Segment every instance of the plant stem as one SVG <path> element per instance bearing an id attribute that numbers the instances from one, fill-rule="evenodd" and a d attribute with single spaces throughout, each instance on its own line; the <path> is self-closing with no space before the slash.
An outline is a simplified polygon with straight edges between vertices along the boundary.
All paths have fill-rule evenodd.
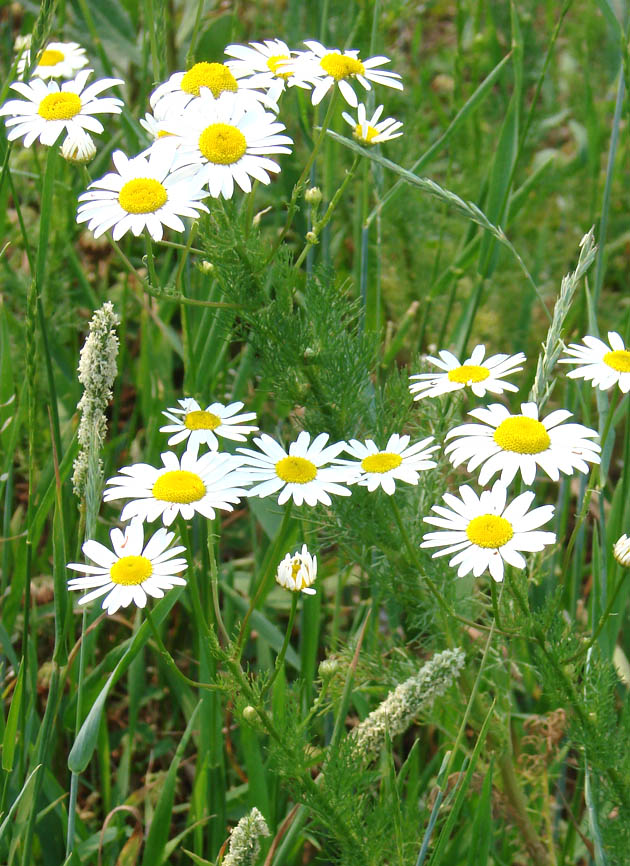
<path id="1" fill-rule="evenodd" d="M 152 617 L 150 610 L 146 607 L 145 611 L 146 617 L 159 649 L 161 655 L 163 659 L 172 672 L 183 682 L 192 687 L 204 689 L 211 691 L 220 691 L 221 687 L 215 684 L 205 683 L 193 680 L 182 673 L 178 667 L 175 661 L 165 646 L 160 636 Z"/>
<path id="2" fill-rule="evenodd" d="M 298 591 L 292 592 L 292 603 L 284 639 L 281 649 L 276 659 L 274 670 L 272 676 L 264 688 L 261 693 L 261 701 L 265 694 L 269 691 L 279 673 L 282 667 L 284 660 L 290 641 L 297 608 L 298 596 Z"/>

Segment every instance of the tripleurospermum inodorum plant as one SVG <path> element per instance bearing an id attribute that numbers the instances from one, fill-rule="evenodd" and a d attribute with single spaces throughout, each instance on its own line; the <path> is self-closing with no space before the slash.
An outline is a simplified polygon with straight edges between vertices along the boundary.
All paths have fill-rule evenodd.
<path id="1" fill-rule="evenodd" d="M 6 8 L 1 119 L 0 479 L 3 510 L 0 561 L 0 863 L 7 866 L 207 866 L 300 866 L 304 864 L 446 866 L 625 864 L 630 843 L 629 604 L 630 314 L 623 300 L 629 270 L 624 202 L 629 26 L 622 9 L 544 2 L 536 17 L 521 3 L 444 6 L 342 2 L 218 4 L 83 2 Z"/>

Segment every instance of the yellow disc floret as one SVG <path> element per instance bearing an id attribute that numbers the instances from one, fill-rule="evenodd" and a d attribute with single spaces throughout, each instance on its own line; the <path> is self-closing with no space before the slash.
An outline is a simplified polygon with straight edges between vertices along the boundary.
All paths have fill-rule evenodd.
<path id="1" fill-rule="evenodd" d="M 195 473 L 184 470 L 175 470 L 167 472 L 160 476 L 154 484 L 152 490 L 153 496 L 158 500 L 174 503 L 187 504 L 200 500 L 206 493 L 206 488 L 201 478 Z"/>
<path id="2" fill-rule="evenodd" d="M 287 483 L 305 484 L 315 479 L 317 475 L 317 468 L 315 464 L 308 460 L 301 457 L 289 456 L 278 461 L 275 466 L 276 475 Z"/>
<path id="3" fill-rule="evenodd" d="M 39 102 L 38 113 L 43 119 L 51 121 L 56 120 L 68 120 L 76 116 L 81 110 L 82 106 L 80 98 L 77 94 L 63 91 L 61 92 L 50 93 Z"/>
<path id="4" fill-rule="evenodd" d="M 65 60 L 64 55 L 61 51 L 54 49 L 45 49 L 42 53 L 39 59 L 38 66 L 54 66 Z"/>
<path id="5" fill-rule="evenodd" d="M 509 521 L 502 517 L 490 514 L 486 514 L 477 517 L 471 520 L 466 529 L 466 533 L 470 541 L 474 544 L 482 548 L 491 549 L 496 549 L 501 547 L 512 539 L 514 532 L 513 527 Z"/>
<path id="6" fill-rule="evenodd" d="M 615 350 L 607 352 L 603 357 L 603 360 L 606 365 L 619 372 L 626 373 L 630 372 L 630 351 L 626 350 Z"/>
<path id="7" fill-rule="evenodd" d="M 126 182 L 121 188 L 118 198 L 120 206 L 129 213 L 136 214 L 152 213 L 160 209 L 167 201 L 168 197 L 165 187 L 158 181 L 152 178 L 136 178 Z"/>
<path id="8" fill-rule="evenodd" d="M 147 558 L 143 556 L 127 556 L 119 559 L 110 567 L 110 577 L 112 582 L 120 585 L 129 586 L 137 585 L 143 583 L 147 578 L 151 576 L 153 569 L 151 561 Z"/>
<path id="9" fill-rule="evenodd" d="M 275 55 L 268 58 L 267 63 L 268 68 L 276 77 L 280 77 L 286 80 L 291 77 L 292 73 L 289 71 L 281 71 L 282 66 L 287 63 L 290 59 L 287 55 Z"/>
<path id="10" fill-rule="evenodd" d="M 398 453 L 381 452 L 365 457 L 361 462 L 361 467 L 365 472 L 374 473 L 384 473 L 396 468 L 402 464 L 402 458 Z"/>
<path id="11" fill-rule="evenodd" d="M 180 86 L 183 91 L 196 97 L 200 95 L 200 87 L 209 88 L 215 98 L 225 91 L 237 92 L 238 88 L 238 83 L 229 68 L 225 64 L 217 63 L 201 62 L 196 64 L 185 73 Z"/>
<path id="12" fill-rule="evenodd" d="M 359 60 L 350 56 L 343 55 L 339 52 L 333 52 L 325 55 L 319 62 L 323 70 L 337 82 L 343 79 L 346 79 L 353 75 L 364 74 L 365 70 L 363 63 Z"/>
<path id="13" fill-rule="evenodd" d="M 448 379 L 453 382 L 461 384 L 478 383 L 488 378 L 491 372 L 485 366 L 471 365 L 465 364 L 448 371 Z"/>
<path id="14" fill-rule="evenodd" d="M 199 138 L 198 145 L 201 153 L 208 161 L 215 164 L 228 165 L 235 163 L 245 154 L 247 147 L 247 141 L 242 132 L 235 126 L 223 123 L 214 123 L 204 129 Z"/>
<path id="15" fill-rule="evenodd" d="M 545 427 L 540 421 L 523 415 L 507 417 L 497 428 L 493 435 L 494 442 L 504 450 L 524 454 L 536 454 L 546 450 L 550 444 L 550 437 Z"/>
<path id="16" fill-rule="evenodd" d="M 186 414 L 184 421 L 185 426 L 190 430 L 214 430 L 221 425 L 222 419 L 218 416 L 207 411 L 193 411 Z"/>
<path id="17" fill-rule="evenodd" d="M 377 129 L 369 124 L 364 136 L 362 125 L 357 124 L 354 129 L 353 136 L 355 139 L 366 144 L 372 144 L 375 137 L 379 134 Z"/>

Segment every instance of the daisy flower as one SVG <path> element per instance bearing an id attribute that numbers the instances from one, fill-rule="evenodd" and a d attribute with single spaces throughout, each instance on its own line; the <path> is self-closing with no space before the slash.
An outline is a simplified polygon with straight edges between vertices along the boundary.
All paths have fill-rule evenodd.
<path id="1" fill-rule="evenodd" d="M 521 414 L 513 415 L 500 403 L 476 409 L 468 413 L 483 424 L 465 424 L 457 427 L 447 433 L 446 440 L 459 436 L 444 449 L 451 462 L 456 467 L 468 460 L 467 471 L 472 472 L 480 466 L 479 485 L 484 486 L 500 470 L 502 483 L 508 485 L 519 471 L 526 485 L 531 485 L 534 481 L 538 465 L 554 482 L 559 480 L 560 472 L 570 476 L 575 469 L 586 474 L 589 463 L 600 463 L 600 446 L 589 440 L 598 436 L 597 432 L 580 424 L 563 424 L 573 414 L 565 410 L 554 411 L 541 421 L 538 416 L 538 409 L 535 403 L 522 403 Z"/>
<path id="2" fill-rule="evenodd" d="M 199 458 L 193 452 L 185 451 L 180 461 L 174 453 L 166 452 L 161 455 L 163 467 L 159 468 L 141 463 L 121 469 L 121 474 L 110 479 L 105 483 L 111 486 L 104 492 L 103 501 L 131 499 L 124 507 L 121 516 L 122 521 L 136 517 L 151 522 L 161 517 L 165 526 L 169 526 L 180 513 L 185 520 L 191 520 L 195 511 L 210 519 L 215 518 L 215 509 L 233 510 L 232 505 L 238 503 L 247 493 L 243 486 L 250 483 L 251 477 L 249 473 L 240 469 L 241 461 L 230 454 L 215 452 L 207 452 Z"/>
<path id="3" fill-rule="evenodd" d="M 183 546 L 169 547 L 175 535 L 162 527 L 144 544 L 143 522 L 134 519 L 123 531 L 117 528 L 112 529 L 110 535 L 113 551 L 92 539 L 82 545 L 83 554 L 96 565 L 69 563 L 68 568 L 81 572 L 84 576 L 71 579 L 68 584 L 69 590 L 93 590 L 78 600 L 81 605 L 105 595 L 101 607 L 110 615 L 132 603 L 143 609 L 147 602 L 147 596 L 161 599 L 166 591 L 177 585 L 186 585 L 186 580 L 176 575 L 187 567 L 186 559 L 175 557 L 186 550 Z"/>
<path id="4" fill-rule="evenodd" d="M 512 356 L 501 354 L 494 355 L 484 360 L 485 345 L 477 345 L 467 360 L 462 363 L 450 352 L 443 350 L 438 353 L 439 358 L 427 357 L 429 362 L 445 372 L 416 374 L 408 378 L 419 382 L 408 386 L 416 401 L 426 397 L 433 397 L 469 387 L 477 397 L 483 397 L 487 391 L 497 395 L 505 391 L 517 392 L 518 388 L 510 383 L 503 381 L 504 377 L 521 370 L 526 357 L 522 352 Z"/>
<path id="5" fill-rule="evenodd" d="M 226 405 L 217 402 L 210 404 L 204 411 L 194 398 L 185 398 L 178 401 L 180 408 L 170 408 L 162 413 L 172 423 L 161 428 L 159 432 L 174 433 L 168 440 L 168 445 L 176 445 L 188 439 L 187 449 L 197 452 L 201 444 L 205 444 L 210 450 L 217 451 L 219 447 L 218 435 L 236 441 L 245 442 L 248 434 L 258 430 L 258 426 L 242 424 L 256 418 L 256 413 L 248 413 L 238 414 L 245 405 L 241 402 L 236 402 Z"/>
<path id="6" fill-rule="evenodd" d="M 613 546 L 613 553 L 614 557 L 619 564 L 625 567 L 630 567 L 630 540 L 624 533 Z"/>
<path id="7" fill-rule="evenodd" d="M 164 226 L 183 233 L 185 227 L 180 217 L 198 218 L 200 211 L 207 212 L 207 208 L 200 200 L 208 196 L 203 188 L 204 180 L 194 168 L 172 170 L 177 150 L 174 145 L 150 151 L 148 158 L 140 155 L 130 159 L 121 151 L 115 151 L 111 157 L 117 170 L 90 184 L 88 191 L 80 195 L 77 222 L 87 222 L 90 230 L 98 237 L 111 228 L 113 240 L 119 240 L 129 229 L 136 237 L 146 228 L 156 242 L 162 239 Z"/>
<path id="8" fill-rule="evenodd" d="M 11 141 L 24 136 L 24 147 L 30 147 L 37 138 L 44 145 L 52 146 L 64 131 L 73 136 L 84 130 L 95 133 L 103 133 L 103 126 L 92 114 L 120 114 L 123 103 L 120 99 L 110 97 L 97 98 L 98 94 L 110 87 L 125 83 L 119 79 L 107 78 L 96 81 L 86 87 L 86 83 L 93 70 L 88 69 L 80 72 L 74 80 L 59 84 L 53 81 L 46 83 L 41 78 L 34 78 L 29 83 L 15 82 L 9 86 L 25 98 L 6 101 L 0 108 L 0 115 L 11 115 L 4 123 L 11 128 L 7 137 Z"/>
<path id="9" fill-rule="evenodd" d="M 320 502 L 328 506 L 332 504 L 329 493 L 345 496 L 351 495 L 351 491 L 342 484 L 356 480 L 356 473 L 347 467 L 327 466 L 346 446 L 345 441 L 326 446 L 329 437 L 327 433 L 318 434 L 312 442 L 309 432 L 302 431 L 295 442 L 291 443 L 288 452 L 266 433 L 253 440 L 261 451 L 243 448 L 236 449 L 246 457 L 245 463 L 250 469 L 254 481 L 259 482 L 248 491 L 250 496 L 266 497 L 279 491 L 278 504 L 282 505 L 291 498 L 298 507 L 304 502 L 311 507 Z"/>
<path id="10" fill-rule="evenodd" d="M 495 581 L 502 582 L 504 574 L 504 562 L 521 570 L 527 564 L 521 552 L 541 551 L 547 545 L 555 542 L 556 534 L 537 529 L 553 517 L 554 506 L 548 504 L 529 511 L 535 493 L 527 491 L 518 496 L 506 506 L 506 486 L 497 480 L 491 490 L 484 490 L 479 497 L 467 484 L 459 488 L 460 498 L 448 493 L 444 494 L 443 498 L 449 509 L 435 504 L 432 509 L 439 517 L 424 517 L 425 522 L 440 527 L 441 531 L 426 533 L 420 547 L 425 548 L 444 548 L 433 554 L 433 558 L 456 553 L 448 565 L 458 566 L 457 576 L 461 577 L 471 572 L 478 578 L 487 568 Z"/>
<path id="11" fill-rule="evenodd" d="M 93 140 L 90 135 L 80 128 L 75 133 L 67 135 L 61 147 L 61 153 L 64 159 L 71 163 L 82 164 L 90 162 L 96 156 L 96 148 Z"/>
<path id="12" fill-rule="evenodd" d="M 624 395 L 630 390 L 630 350 L 626 349 L 623 339 L 617 332 L 608 332 L 609 345 L 598 338 L 591 336 L 584 336 L 582 344 L 571 344 L 565 350 L 570 357 L 560 358 L 559 363 L 582 365 L 566 373 L 569 378 L 581 378 L 592 382 L 593 387 L 597 387 L 601 390 L 606 390 L 617 384 Z"/>
<path id="13" fill-rule="evenodd" d="M 366 106 L 362 103 L 358 107 L 356 119 L 346 112 L 342 112 L 342 116 L 353 129 L 353 138 L 364 145 L 370 146 L 400 137 L 403 133 L 397 131 L 404 125 L 390 116 L 379 122 L 384 106 L 380 104 L 370 119 L 367 118 Z"/>
<path id="14" fill-rule="evenodd" d="M 294 592 L 301 591 L 306 594 L 313 595 L 317 592 L 311 588 L 317 577 L 317 557 L 310 554 L 305 543 L 303 544 L 301 552 L 297 551 L 292 555 L 288 553 L 278 566 L 276 576 L 276 582 L 286 589 Z"/>
<path id="15" fill-rule="evenodd" d="M 358 50 L 341 51 L 327 48 L 317 41 L 304 41 L 310 53 L 305 53 L 286 65 L 285 71 L 290 71 L 299 78 L 313 84 L 312 105 L 318 105 L 330 89 L 337 85 L 343 97 L 351 107 L 357 108 L 358 100 L 350 81 L 357 81 L 367 91 L 371 90 L 371 82 L 402 90 L 401 76 L 393 72 L 380 70 L 377 68 L 391 61 L 382 55 L 361 61 Z"/>
<path id="16" fill-rule="evenodd" d="M 312 86 L 295 76 L 295 71 L 286 71 L 285 66 L 300 52 L 292 52 L 283 40 L 275 39 L 262 42 L 253 42 L 248 45 L 234 44 L 225 47 L 225 54 L 233 59 L 227 61 L 226 65 L 238 79 L 248 78 L 249 86 L 265 90 L 270 101 L 275 104 L 286 87 L 298 86 L 308 90 Z"/>
<path id="17" fill-rule="evenodd" d="M 338 458 L 333 462 L 338 465 L 344 465 L 355 468 L 358 474 L 357 484 L 367 487 L 370 493 L 380 487 L 389 495 L 394 494 L 396 487 L 396 480 L 404 481 L 410 484 L 417 485 L 419 481 L 419 472 L 435 467 L 437 464 L 429 457 L 439 446 L 426 447 L 435 440 L 431 436 L 409 447 L 410 435 L 392 434 L 384 450 L 379 450 L 373 440 L 368 440 L 364 443 L 352 438 L 345 448 L 346 452 L 353 455 L 359 462 Z"/>
<path id="18" fill-rule="evenodd" d="M 84 49 L 77 43 L 50 42 L 40 54 L 35 68 L 31 70 L 30 75 L 42 79 L 59 78 L 70 79 L 74 77 L 76 73 L 89 63 Z M 17 67 L 17 74 L 21 77 L 31 63 L 30 40 L 28 47 L 21 56 Z"/>
<path id="19" fill-rule="evenodd" d="M 237 70 L 233 71 L 227 64 L 203 61 L 195 64 L 186 72 L 176 72 L 165 82 L 159 85 L 150 96 L 150 104 L 154 112 L 161 112 L 163 116 L 173 117 L 181 114 L 188 105 L 201 95 L 202 88 L 209 90 L 216 99 L 223 93 L 238 94 L 239 98 L 248 105 L 264 103 L 273 108 L 278 109 L 265 93 L 259 92 L 247 77 Z"/>
<path id="20" fill-rule="evenodd" d="M 270 182 L 269 172 L 280 172 L 280 165 L 268 158 L 269 154 L 291 153 L 286 144 L 292 144 L 292 139 L 280 133 L 286 129 L 273 115 L 259 107 L 253 109 L 229 92 L 217 99 L 205 88 L 201 94 L 172 125 L 165 123 L 166 130 L 174 135 L 178 148 L 176 165 L 197 165 L 200 169 L 200 175 L 207 181 L 210 193 L 214 197 L 230 198 L 233 194 L 235 181 L 246 194 L 251 191 L 251 176 L 266 185 Z M 164 146 L 164 142 L 158 142 L 151 147 L 156 148 Z"/>

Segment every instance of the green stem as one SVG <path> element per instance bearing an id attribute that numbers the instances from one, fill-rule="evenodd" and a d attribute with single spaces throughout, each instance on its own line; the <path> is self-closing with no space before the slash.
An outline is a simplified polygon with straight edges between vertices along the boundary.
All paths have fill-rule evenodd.
<path id="1" fill-rule="evenodd" d="M 147 232 L 145 236 L 146 250 L 146 255 L 150 285 L 156 288 L 159 288 L 159 283 L 155 267 L 155 263 L 153 254 L 152 241 L 150 236 Z"/>
<path id="2" fill-rule="evenodd" d="M 578 651 L 566 659 L 562 659 L 561 664 L 567 664 L 572 663 L 584 656 L 595 643 L 601 632 L 605 626 L 608 618 L 614 606 L 622 586 L 626 581 L 626 577 L 622 574 L 609 601 L 605 610 L 601 616 L 597 626 L 591 637 L 585 645 L 581 647 Z"/>
<path id="3" fill-rule="evenodd" d="M 360 154 L 357 154 L 342 183 L 334 194 L 325 213 L 320 220 L 314 223 L 312 230 L 307 237 L 307 242 L 294 265 L 296 269 L 300 267 L 312 246 L 318 243 L 320 234 L 330 220 L 337 205 L 347 186 L 354 175 L 361 158 Z"/>
<path id="4" fill-rule="evenodd" d="M 335 87 L 318 136 L 316 140 L 312 151 L 293 189 L 289 204 L 286 222 L 281 232 L 273 246 L 270 254 L 265 262 L 264 267 L 268 266 L 270 262 L 274 259 L 280 245 L 286 236 L 292 224 L 297 207 L 297 201 L 305 182 L 309 175 L 312 166 L 326 137 L 326 133 L 332 119 L 334 108 L 336 104 L 338 95 L 336 86 Z"/>
<path id="5" fill-rule="evenodd" d="M 220 691 L 221 687 L 217 685 L 213 684 L 196 681 L 188 677 L 181 672 L 173 658 L 165 646 L 160 636 L 152 617 L 150 610 L 146 607 L 145 611 L 146 617 L 159 649 L 162 658 L 172 672 L 184 683 L 195 688 L 199 688 L 211 691 Z"/>
<path id="6" fill-rule="evenodd" d="M 292 592 L 292 603 L 284 639 L 281 649 L 276 659 L 274 671 L 271 678 L 261 692 L 261 701 L 264 696 L 271 688 L 282 667 L 284 660 L 290 641 L 297 608 L 298 596 L 298 591 Z"/>

